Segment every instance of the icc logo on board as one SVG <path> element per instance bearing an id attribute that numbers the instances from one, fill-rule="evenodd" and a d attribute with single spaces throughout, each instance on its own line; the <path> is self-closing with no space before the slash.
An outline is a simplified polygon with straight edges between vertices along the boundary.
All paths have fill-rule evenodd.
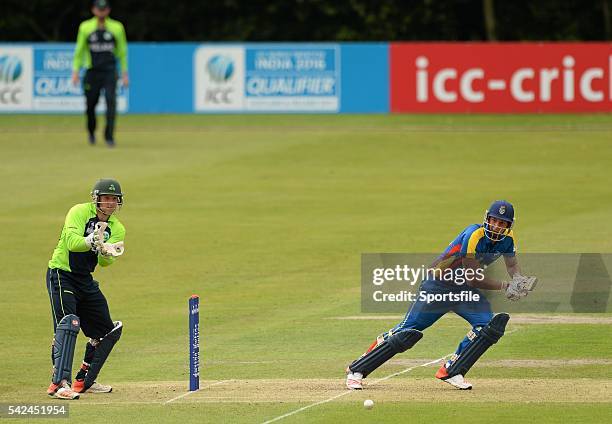
<path id="1" fill-rule="evenodd" d="M 231 95 L 234 91 L 232 87 L 227 85 L 234 75 L 234 62 L 232 58 L 228 56 L 218 54 L 211 57 L 206 64 L 206 71 L 211 81 L 216 83 L 214 88 L 207 89 L 205 95 L 207 102 L 216 103 L 214 104 L 232 103 Z"/>
<path id="2" fill-rule="evenodd" d="M 0 104 L 18 104 L 20 101 L 20 96 L 22 92 L 22 88 L 17 84 L 23 72 L 23 66 L 21 60 L 15 56 L 5 55 L 0 57 Z"/>

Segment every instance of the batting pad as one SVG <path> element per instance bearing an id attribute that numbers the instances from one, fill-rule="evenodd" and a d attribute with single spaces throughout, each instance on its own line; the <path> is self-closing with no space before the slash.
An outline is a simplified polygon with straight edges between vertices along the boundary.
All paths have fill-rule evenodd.
<path id="1" fill-rule="evenodd" d="M 403 352 L 412 347 L 422 338 L 423 334 L 417 330 L 411 329 L 409 330 L 403 330 L 396 333 L 389 337 L 374 349 L 351 364 L 348 368 L 354 373 L 360 373 L 365 377 L 393 357 L 395 354 Z"/>
<path id="2" fill-rule="evenodd" d="M 468 338 L 470 338 L 470 342 L 463 352 L 454 361 L 447 370 L 449 378 L 459 374 L 465 376 L 473 365 L 482 355 L 485 351 L 499 340 L 504 334 L 506 325 L 510 317 L 507 313 L 501 313 L 494 316 L 489 323 L 478 332 L 472 332 L 468 333 Z"/>
<path id="3" fill-rule="evenodd" d="M 58 384 L 64 379 L 70 382 L 71 380 L 73 358 L 77 336 L 80 330 L 80 320 L 75 314 L 70 314 L 64 316 L 60 321 L 56 329 L 53 345 L 53 357 L 54 367 L 52 381 L 54 384 Z"/>
<path id="4" fill-rule="evenodd" d="M 96 379 L 106 360 L 110 354 L 114 346 L 121 336 L 123 327 L 122 321 L 117 321 L 114 328 L 106 335 L 101 340 L 95 347 L 94 355 L 88 371 L 85 378 L 84 385 L 85 390 L 92 386 Z"/>

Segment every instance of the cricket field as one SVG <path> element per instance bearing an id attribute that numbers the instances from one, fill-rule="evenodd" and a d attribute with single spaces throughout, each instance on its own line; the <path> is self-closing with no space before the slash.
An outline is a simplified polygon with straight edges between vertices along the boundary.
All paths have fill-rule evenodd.
<path id="1" fill-rule="evenodd" d="M 515 203 L 518 219 L 515 229 L 519 252 L 612 252 L 612 115 L 423 116 L 372 115 L 368 116 L 276 115 L 224 116 L 128 115 L 119 117 L 116 149 L 87 145 L 84 117 L 55 115 L 0 115 L 0 145 L 3 206 L 0 210 L 3 326 L 1 341 L 0 404 L 58 403 L 45 395 L 50 376 L 51 315 L 44 277 L 48 261 L 59 236 L 65 214 L 73 204 L 89 201 L 92 184 L 100 177 L 116 177 L 124 188 L 125 204 L 118 216 L 126 227 L 126 254 L 114 265 L 94 273 L 109 302 L 112 318 L 124 322 L 124 332 L 98 379 L 115 387 L 111 394 L 86 394 L 70 404 L 70 421 L 87 423 L 212 422 L 274 422 L 471 423 L 603 423 L 612 421 L 612 314 L 513 316 L 502 340 L 485 354 L 468 375 L 474 391 L 458 391 L 433 378 L 439 359 L 451 354 L 470 326 L 457 317 L 446 317 L 427 330 L 420 343 L 373 373 L 364 392 L 347 392 L 344 387 L 344 368 L 381 332 L 393 326 L 402 316 L 363 314 L 360 309 L 360 254 L 369 252 L 441 252 L 465 225 L 481 222 L 484 210 L 494 200 L 502 197 Z M 200 294 L 201 391 L 188 394 L 188 297 Z M 79 366 L 86 338 L 81 333 L 74 363 Z M 372 411 L 362 408 L 365 398 L 376 402 Z"/>

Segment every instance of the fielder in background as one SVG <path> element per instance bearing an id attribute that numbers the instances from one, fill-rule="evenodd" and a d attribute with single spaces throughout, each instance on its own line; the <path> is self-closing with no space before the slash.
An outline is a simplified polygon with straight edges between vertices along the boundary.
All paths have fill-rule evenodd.
<path id="1" fill-rule="evenodd" d="M 46 277 L 47 288 L 51 304 L 53 322 L 55 333 L 52 345 L 52 356 L 53 370 L 52 381 L 47 391 L 49 396 L 61 399 L 78 399 L 81 392 L 106 393 L 112 391 L 112 387 L 95 382 L 96 378 L 114 346 L 121 336 L 123 326 L 121 321 L 112 321 L 106 299 L 92 275 L 97 265 L 106 266 L 112 265 L 124 252 L 125 228 L 114 215 L 123 204 L 123 194 L 119 183 L 112 179 L 101 179 L 95 184 L 91 193 L 93 202 L 78 204 L 69 210 L 57 245 L 49 262 Z M 82 365 L 72 384 L 72 364 L 77 336 L 81 327 L 85 336 L 89 337 Z"/>
<path id="2" fill-rule="evenodd" d="M 115 143 L 114 136 L 116 109 L 117 61 L 119 61 L 122 74 L 122 83 L 126 88 L 129 82 L 127 70 L 127 42 L 124 28 L 121 22 L 109 18 L 110 10 L 110 3 L 106 0 L 94 0 L 92 8 L 93 18 L 82 22 L 79 27 L 74 55 L 72 81 L 75 86 L 79 81 L 79 72 L 82 67 L 86 68 L 83 84 L 83 88 L 86 98 L 86 106 L 87 126 L 90 145 L 95 144 L 96 115 L 95 110 L 102 89 L 104 89 L 106 104 L 106 117 L 105 140 L 109 147 L 114 147 Z"/>
<path id="3" fill-rule="evenodd" d="M 455 353 L 436 373 L 437 378 L 459 389 L 468 390 L 473 386 L 463 378 L 483 353 L 503 336 L 510 315 L 503 313 L 493 315 L 489 302 L 479 289 L 504 291 L 509 300 L 516 301 L 526 296 L 535 286 L 537 278 L 523 276 L 518 263 L 513 231 L 514 219 L 514 209 L 512 204 L 506 201 L 495 201 L 486 212 L 483 224 L 473 224 L 464 229 L 430 267 L 442 271 L 460 269 L 463 276 L 467 269 L 478 270 L 484 268 L 503 256 L 508 274 L 513 279 L 509 282 L 498 281 L 474 271 L 472 275 L 482 277 L 468 279 L 466 285 L 436 278 L 427 278 L 422 282 L 419 290 L 428 294 L 441 295 L 469 290 L 479 295 L 479 300 L 470 302 L 446 301 L 428 303 L 418 298 L 401 322 L 389 331 L 380 335 L 362 356 L 349 365 L 347 369 L 346 386 L 350 389 L 362 389 L 362 380 L 395 355 L 413 347 L 423 336 L 422 331 L 430 326 L 448 312 L 453 311 L 470 323 L 472 329 L 459 345 Z M 443 299 L 455 296 L 438 296 Z"/>

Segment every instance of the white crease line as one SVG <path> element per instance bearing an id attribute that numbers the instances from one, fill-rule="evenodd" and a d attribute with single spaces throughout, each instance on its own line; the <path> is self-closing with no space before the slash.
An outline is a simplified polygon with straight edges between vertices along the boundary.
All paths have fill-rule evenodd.
<path id="1" fill-rule="evenodd" d="M 351 390 L 339 394 L 325 400 L 314 403 L 298 409 L 264 422 L 263 424 L 268 424 L 285 418 L 303 411 L 312 407 L 327 403 L 346 395 L 355 391 Z M 432 361 L 420 365 L 409 367 L 403 370 L 389 375 L 373 381 L 370 385 L 374 385 L 381 382 L 385 381 L 393 377 L 403 374 L 420 367 L 424 367 L 444 360 L 453 354 L 447 354 L 447 355 Z M 519 327 L 510 332 L 518 331 L 521 328 Z"/>
<path id="2" fill-rule="evenodd" d="M 346 395 L 352 393 L 352 391 L 347 390 L 339 394 L 325 400 L 316 402 L 288 413 L 285 414 L 264 422 L 263 424 L 268 424 L 285 418 L 298 413 L 305 410 L 318 405 L 327 403 L 331 401 Z"/>
<path id="3" fill-rule="evenodd" d="M 263 424 L 268 424 L 280 420 L 298 413 L 310 408 L 323 404 L 330 402 L 336 399 L 347 395 L 356 392 L 353 390 L 348 390 L 327 399 L 313 403 L 290 412 L 272 419 L 264 422 Z M 395 376 L 403 374 L 419 367 L 427 366 L 443 360 L 451 355 L 451 353 L 443 357 L 427 363 L 415 366 L 410 367 L 399 372 L 394 373 L 382 378 L 373 381 L 371 385 L 374 385 L 381 382 L 391 378 Z"/>
<path id="4" fill-rule="evenodd" d="M 370 385 L 374 385 L 380 382 L 385 381 L 391 378 L 408 372 L 416 368 L 428 366 L 439 362 L 453 355 L 452 354 L 452 353 L 444 356 L 435 360 L 419 365 L 411 367 L 395 373 L 379 379 L 376 380 Z"/>
<path id="5" fill-rule="evenodd" d="M 232 381 L 233 380 L 224 380 L 214 383 L 210 384 L 195 391 L 190 391 L 182 394 L 165 402 L 164 401 L 164 405 L 168 404 L 176 400 L 180 399 L 189 395 L 192 393 L 218 385 Z"/>

